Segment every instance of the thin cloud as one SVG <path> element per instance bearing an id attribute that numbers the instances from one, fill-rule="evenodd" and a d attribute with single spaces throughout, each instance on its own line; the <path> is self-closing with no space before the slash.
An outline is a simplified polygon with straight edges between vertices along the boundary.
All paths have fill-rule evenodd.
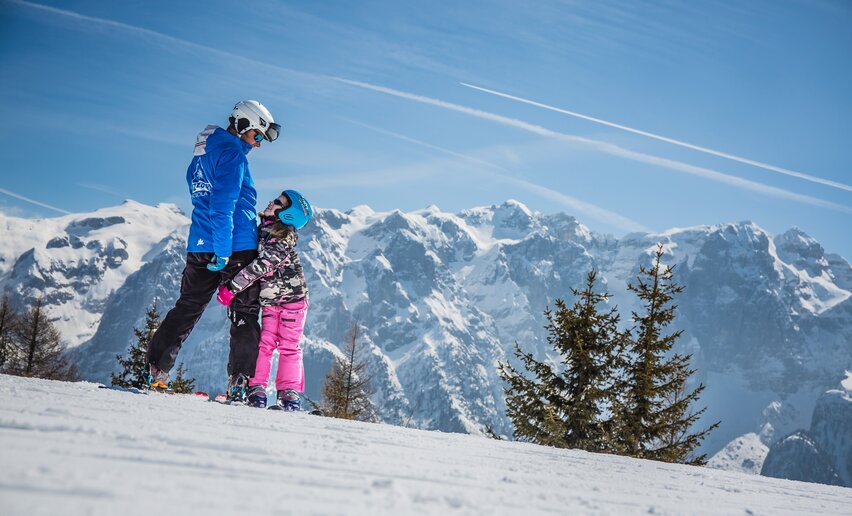
<path id="1" fill-rule="evenodd" d="M 385 188 L 389 186 L 407 183 L 414 181 L 427 179 L 434 176 L 435 166 L 421 164 L 411 164 L 400 167 L 392 166 L 371 167 L 367 166 L 365 171 L 352 171 L 341 174 L 319 174 L 313 173 L 300 176 L 272 177 L 256 177 L 254 181 L 257 188 L 271 188 L 280 190 L 283 185 L 298 184 L 300 189 L 304 191 L 310 190 L 333 189 L 357 187 L 364 188 Z M 346 160 L 348 164 L 351 168 L 351 160 Z M 267 155 L 263 160 L 269 160 Z M 270 161 L 280 161 L 274 158 Z M 339 169 L 349 167 L 334 167 Z"/>
<path id="2" fill-rule="evenodd" d="M 419 180 L 425 180 L 434 176 L 434 167 L 421 164 L 414 164 L 401 167 L 391 167 L 369 172 L 349 172 L 342 174 L 318 176 L 314 174 L 312 175 L 281 177 L 271 177 L 259 179 L 255 179 L 256 186 L 263 188 L 279 188 L 283 184 L 298 184 L 301 191 L 357 187 L 362 188 L 374 188 L 378 189 Z"/>
<path id="3" fill-rule="evenodd" d="M 2 188 L 0 188 L 0 193 L 4 194 L 10 197 L 41 207 L 58 212 L 64 214 L 70 214 L 71 212 L 57 207 L 46 204 L 41 202 L 21 195 Z"/>
<path id="4" fill-rule="evenodd" d="M 259 61 L 240 55 L 189 41 L 152 30 L 108 19 L 85 15 L 77 12 L 44 5 L 23 0 L 7 0 L 11 3 L 74 20 L 133 33 L 169 45 L 177 45 L 194 50 L 213 54 L 220 57 L 237 60 L 259 66 L 305 77 L 319 78 L 323 76 L 270 64 Z"/>
<path id="5" fill-rule="evenodd" d="M 353 86 L 431 105 L 481 118 L 543 136 L 573 143 L 578 143 L 592 147 L 609 154 L 662 167 L 734 186 L 793 201 L 852 214 L 852 208 L 828 201 L 722 173 L 713 170 L 647 154 L 631 151 L 610 143 L 557 132 L 531 123 L 444 101 L 367 83 L 340 78 L 334 78 L 336 81 Z"/>
<path id="6" fill-rule="evenodd" d="M 421 141 L 398 133 L 346 118 L 342 119 L 350 123 L 390 137 L 445 154 L 459 158 L 474 164 L 503 171 L 511 174 L 511 170 L 496 164 L 484 160 L 460 153 L 438 146 Z"/>
<path id="7" fill-rule="evenodd" d="M 704 153 L 786 175 L 819 184 L 852 192 L 852 186 L 761 162 L 711 149 L 671 138 L 585 115 L 549 105 L 474 85 L 462 82 L 460 84 L 469 88 L 545 109 L 618 129 Z"/>
<path id="8" fill-rule="evenodd" d="M 524 130 L 543 136 L 559 138 L 565 140 L 584 143 L 587 139 L 555 132 L 546 128 L 519 120 L 472 108 L 444 101 L 371 84 L 337 77 L 333 77 L 332 79 L 345 84 L 423 103 L 467 114 Z"/>
<path id="9" fill-rule="evenodd" d="M 650 233 L 651 230 L 632 219 L 590 203 L 585 202 L 547 187 L 518 178 L 508 177 L 500 177 L 502 181 L 519 187 L 564 206 L 572 210 L 609 225 L 630 232 L 639 232 Z"/>
<path id="10" fill-rule="evenodd" d="M 117 191 L 107 186 L 91 183 L 79 183 L 78 181 L 77 186 L 94 191 L 106 193 L 123 199 L 130 199 L 131 196 Z"/>
<path id="11" fill-rule="evenodd" d="M 547 187 L 511 176 L 511 170 L 494 163 L 415 139 L 395 132 L 389 131 L 349 119 L 344 119 L 351 123 L 385 135 L 461 159 L 475 165 L 505 172 L 489 178 L 521 188 L 541 197 L 548 199 L 569 209 L 614 227 L 631 232 L 650 232 L 650 230 L 641 224 L 629 218 L 596 205 L 582 201 Z"/>
<path id="12" fill-rule="evenodd" d="M 606 153 L 649 164 L 662 167 L 737 187 L 784 199 L 852 214 L 852 207 L 846 206 L 810 196 L 796 193 L 787 190 L 705 168 L 669 159 L 628 150 L 610 143 L 592 140 L 588 140 L 589 144 L 594 146 Z"/>

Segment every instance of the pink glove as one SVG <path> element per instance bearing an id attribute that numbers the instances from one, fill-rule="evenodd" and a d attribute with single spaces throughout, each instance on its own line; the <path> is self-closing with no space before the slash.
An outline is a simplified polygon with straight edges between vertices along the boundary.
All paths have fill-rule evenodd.
<path id="1" fill-rule="evenodd" d="M 220 285 L 218 289 L 217 300 L 220 303 L 225 306 L 230 306 L 235 296 L 235 294 L 228 289 L 226 285 Z"/>

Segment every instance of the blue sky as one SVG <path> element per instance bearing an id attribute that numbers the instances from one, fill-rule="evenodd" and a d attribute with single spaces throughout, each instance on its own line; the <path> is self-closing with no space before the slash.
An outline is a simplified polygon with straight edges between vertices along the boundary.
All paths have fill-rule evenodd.
<path id="1" fill-rule="evenodd" d="M 316 206 L 344 209 L 365 203 L 376 210 L 413 210 L 434 204 L 448 212 L 517 199 L 539 212 L 569 212 L 593 230 L 618 236 L 631 232 L 750 220 L 776 234 L 796 225 L 819 240 L 827 250 L 852 259 L 852 31 L 852 2 L 823 0 L 614 2 L 610 1 L 360 1 L 38 2 L 0 0 L 0 98 L 6 114 L 0 128 L 0 211 L 30 217 L 92 210 L 130 198 L 147 203 L 171 202 L 190 208 L 184 177 L 196 134 L 209 123 L 223 124 L 237 99 L 258 98 L 284 126 L 281 139 L 249 154 L 261 204 L 285 188 L 301 189 Z"/>

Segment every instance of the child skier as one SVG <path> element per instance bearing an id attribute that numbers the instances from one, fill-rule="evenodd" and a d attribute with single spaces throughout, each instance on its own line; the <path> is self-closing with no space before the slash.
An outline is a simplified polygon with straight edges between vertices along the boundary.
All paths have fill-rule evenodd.
<path id="1" fill-rule="evenodd" d="M 260 214 L 258 257 L 235 275 L 231 281 L 219 287 L 217 299 L 222 305 L 229 306 L 234 297 L 258 280 L 260 284 L 260 301 L 262 308 L 262 327 L 254 376 L 249 379 L 248 405 L 264 408 L 267 402 L 265 391 L 269 379 L 274 350 L 280 351 L 276 379 L 277 403 L 280 408 L 291 411 L 301 410 L 300 393 L 304 391 L 304 372 L 300 342 L 304 327 L 304 322 L 308 306 L 308 291 L 299 257 L 296 251 L 297 233 L 312 217 L 312 208 L 306 199 L 297 191 L 285 190 L 279 197 L 270 202 L 265 210 Z"/>

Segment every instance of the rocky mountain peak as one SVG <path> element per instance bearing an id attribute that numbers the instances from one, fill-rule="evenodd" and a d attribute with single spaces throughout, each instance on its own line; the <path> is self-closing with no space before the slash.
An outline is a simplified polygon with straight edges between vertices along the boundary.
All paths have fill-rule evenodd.
<path id="1" fill-rule="evenodd" d="M 783 261 L 792 265 L 797 269 L 807 271 L 812 277 L 818 277 L 830 267 L 823 248 L 815 239 L 795 227 L 778 236 L 774 240 L 778 255 Z"/>

